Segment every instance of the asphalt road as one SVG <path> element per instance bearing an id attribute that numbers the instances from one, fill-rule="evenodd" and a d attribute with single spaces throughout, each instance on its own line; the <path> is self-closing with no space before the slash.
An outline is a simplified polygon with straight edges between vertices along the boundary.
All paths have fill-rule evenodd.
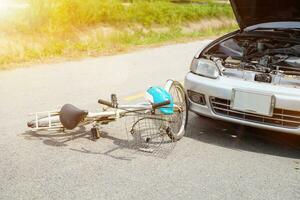
<path id="1" fill-rule="evenodd" d="M 194 114 L 190 115 L 186 136 L 176 144 L 175 148 L 166 155 L 160 156 L 139 153 L 127 148 L 124 127 L 121 122 L 104 128 L 103 138 L 97 141 L 89 140 L 89 129 L 80 128 L 68 133 L 34 133 L 27 130 L 26 123 L 29 112 L 48 110 L 65 103 L 72 103 L 79 107 L 91 110 L 98 110 L 97 99 L 108 97 L 110 93 L 117 93 L 122 101 L 137 101 L 142 91 L 153 85 L 162 85 L 169 77 L 182 81 L 193 56 L 207 41 L 199 41 L 192 43 L 173 45 L 120 55 L 95 58 L 71 62 L 39 66 L 0 72 L 0 199 L 145 199 L 283 199 L 300 199 L 300 137 L 243 127 L 199 117 Z"/>

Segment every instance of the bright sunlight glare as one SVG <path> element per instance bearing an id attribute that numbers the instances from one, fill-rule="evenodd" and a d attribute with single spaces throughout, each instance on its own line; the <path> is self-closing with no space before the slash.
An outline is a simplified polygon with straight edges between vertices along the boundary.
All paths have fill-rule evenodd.
<path id="1" fill-rule="evenodd" d="M 28 5 L 29 4 L 16 2 L 13 0 L 0 0 L 0 17 L 3 17 L 13 14 L 14 11 L 18 9 L 22 9 L 27 7 Z"/>

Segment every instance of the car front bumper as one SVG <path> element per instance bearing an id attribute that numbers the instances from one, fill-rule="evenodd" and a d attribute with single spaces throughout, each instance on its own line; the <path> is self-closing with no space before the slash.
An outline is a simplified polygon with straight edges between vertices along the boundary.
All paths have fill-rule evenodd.
<path id="1" fill-rule="evenodd" d="M 194 74 L 190 72 L 185 76 L 185 88 L 187 91 L 191 91 L 202 94 L 205 96 L 206 105 L 202 105 L 195 103 L 189 98 L 190 110 L 201 115 L 217 119 L 249 126 L 271 130 L 283 132 L 300 135 L 300 89 L 296 88 L 286 87 L 264 83 L 253 82 L 221 76 L 216 79 L 211 79 Z M 230 103 L 233 89 L 237 89 L 249 91 L 254 91 L 260 93 L 272 94 L 276 97 L 274 113 L 272 117 L 269 117 L 237 111 L 230 109 Z"/>

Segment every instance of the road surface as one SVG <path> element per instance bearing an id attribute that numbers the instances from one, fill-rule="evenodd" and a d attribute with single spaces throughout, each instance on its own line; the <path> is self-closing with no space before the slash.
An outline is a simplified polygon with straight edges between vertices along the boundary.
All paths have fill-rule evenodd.
<path id="1" fill-rule="evenodd" d="M 108 98 L 111 93 L 116 93 L 122 101 L 137 101 L 148 87 L 154 85 L 162 85 L 167 79 L 172 78 L 183 81 L 193 55 L 209 41 L 198 41 L 192 43 L 172 45 L 119 55 L 87 59 L 71 62 L 43 65 L 0 72 L 0 199 L 122 199 L 126 200 L 141 199 L 241 199 L 300 199 L 300 141 L 299 137 L 259 130 L 207 119 L 191 114 L 188 124 L 186 137 L 177 143 L 171 153 L 163 157 L 141 154 L 128 149 L 124 137 L 124 127 L 119 122 L 103 129 L 103 137 L 97 141 L 89 140 L 89 129 L 80 128 L 68 133 L 33 133 L 26 129 L 27 114 L 36 111 L 50 110 L 65 103 L 71 103 L 81 108 L 92 110 L 98 109 L 97 98 Z"/>

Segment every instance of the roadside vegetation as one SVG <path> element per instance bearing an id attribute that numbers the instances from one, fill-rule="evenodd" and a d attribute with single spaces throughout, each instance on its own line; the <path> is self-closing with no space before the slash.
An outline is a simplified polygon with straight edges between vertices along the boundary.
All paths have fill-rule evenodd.
<path id="1" fill-rule="evenodd" d="M 1 19 L 0 24 L 0 69 L 10 68 L 18 63 L 43 61 L 48 59 L 89 56 L 112 53 L 126 50 L 138 46 L 143 45 L 158 44 L 166 42 L 190 40 L 201 37 L 222 34 L 237 28 L 233 18 L 233 14 L 229 4 L 212 1 L 202 1 L 195 3 L 174 3 L 167 0 L 133 0 L 129 1 L 111 0 L 27 0 L 28 5 L 24 9 L 20 9 L 7 17 Z"/>

